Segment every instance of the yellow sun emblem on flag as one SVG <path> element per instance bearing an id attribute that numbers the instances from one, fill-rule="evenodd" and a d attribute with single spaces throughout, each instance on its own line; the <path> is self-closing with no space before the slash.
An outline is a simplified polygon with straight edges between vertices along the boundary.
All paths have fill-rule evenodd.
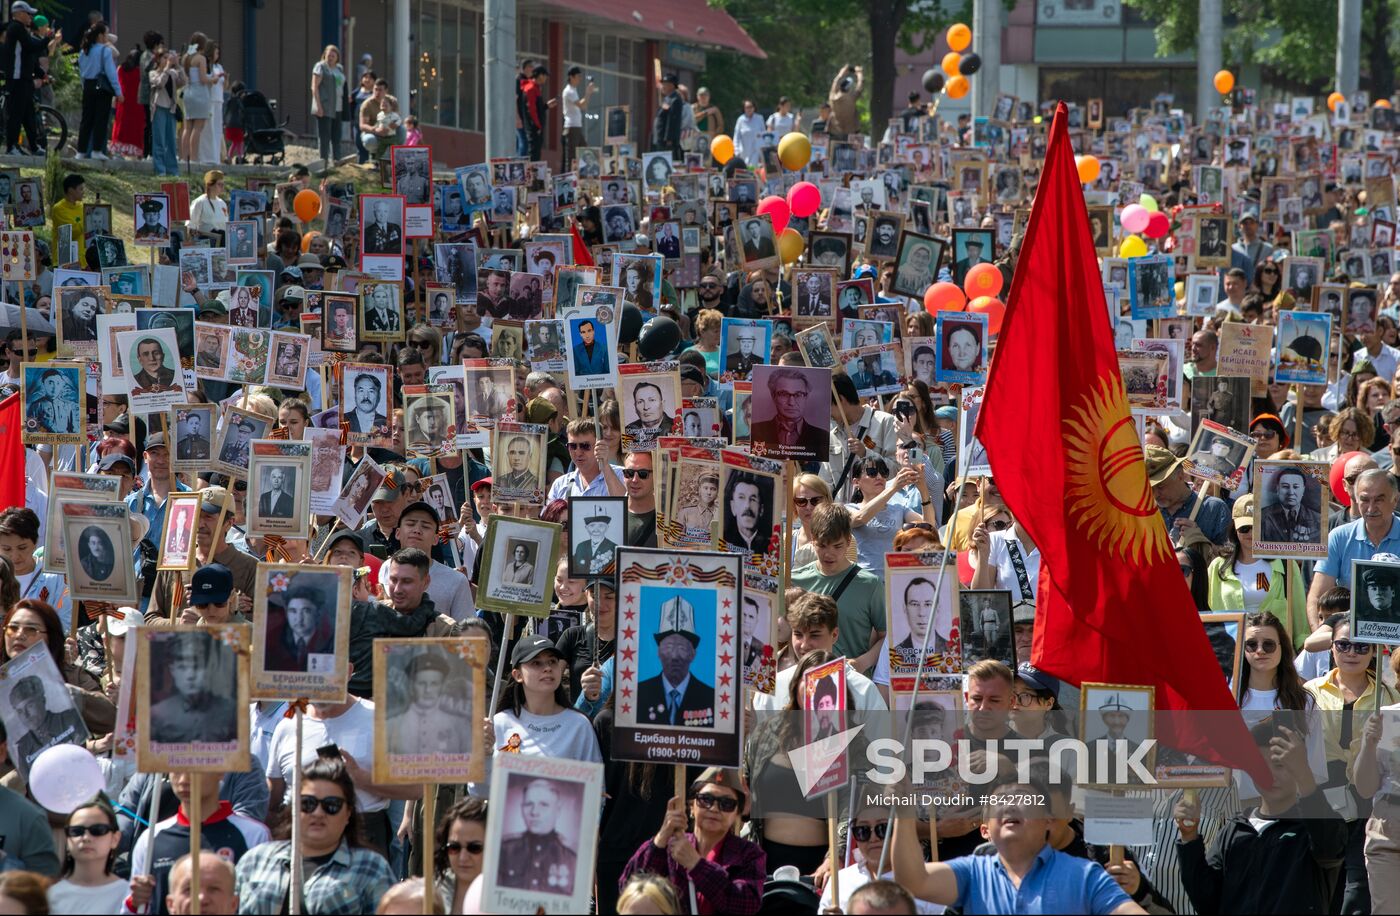
<path id="1" fill-rule="evenodd" d="M 1067 502 L 1074 524 L 1101 548 L 1124 561 L 1135 562 L 1169 556 L 1169 543 L 1146 473 L 1142 447 L 1131 416 L 1122 383 L 1111 377 L 1103 378 L 1063 422 L 1067 473 Z"/>

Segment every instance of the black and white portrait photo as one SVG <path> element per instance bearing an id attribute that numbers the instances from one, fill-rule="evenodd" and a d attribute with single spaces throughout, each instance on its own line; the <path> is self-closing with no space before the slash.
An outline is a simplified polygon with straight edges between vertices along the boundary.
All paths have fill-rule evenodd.
<path id="1" fill-rule="evenodd" d="M 677 371 L 659 371 L 625 372 L 620 375 L 621 389 L 619 401 L 623 426 L 623 447 L 625 451 L 648 452 L 654 449 L 658 438 L 675 434 L 675 415 L 680 404 L 680 386 Z M 628 368 L 643 369 L 662 368 L 651 364 L 629 364 Z"/>
<path id="2" fill-rule="evenodd" d="M 1353 642 L 1393 644 L 1400 642 L 1400 586 L 1400 563 L 1395 562 L 1392 554 L 1390 559 L 1375 561 L 1354 560 L 1350 637 Z"/>
<path id="3" fill-rule="evenodd" d="M 138 586 L 131 561 L 133 540 L 130 522 L 122 505 L 88 504 L 67 504 L 62 517 L 62 527 L 70 597 L 74 599 L 124 603 L 137 594 Z"/>
<path id="4" fill-rule="evenodd" d="M 45 749 L 62 744 L 84 745 L 90 734 L 45 641 L 41 639 L 0 667 L 0 718 L 7 734 L 9 756 L 21 778 L 26 778 L 34 761 Z"/>
<path id="5" fill-rule="evenodd" d="M 383 652 L 375 652 L 376 742 L 374 769 L 376 781 L 391 783 L 452 782 L 485 778 L 485 756 L 480 729 L 474 726 L 485 713 L 483 665 L 487 653 L 485 639 L 405 639 L 386 642 Z"/>
<path id="6" fill-rule="evenodd" d="M 576 578 L 590 578 L 603 577 L 611 581 L 616 569 L 616 549 L 625 542 L 626 514 L 626 497 L 595 497 L 579 496 L 569 498 L 569 576 Z"/>
<path id="7" fill-rule="evenodd" d="M 211 455 L 211 440 L 215 423 L 214 405 L 191 404 L 172 408 L 173 424 L 175 431 L 176 448 L 173 457 L 177 466 L 183 463 L 208 462 Z"/>
<path id="8" fill-rule="evenodd" d="M 560 543 L 560 526 L 544 521 L 495 515 L 490 518 L 482 548 L 483 556 L 480 577 L 482 585 L 477 594 L 477 605 L 482 608 L 510 613 L 532 613 L 540 617 L 547 614 Z M 494 478 L 493 496 L 500 492 L 499 478 Z"/>
<path id="9" fill-rule="evenodd" d="M 1204 419 L 1196 432 L 1187 454 L 1185 469 L 1188 474 L 1231 489 L 1238 485 L 1254 449 L 1254 443 L 1247 433 L 1240 434 Z"/>
<path id="10" fill-rule="evenodd" d="M 935 282 L 945 242 L 930 236 L 905 231 L 900 240 L 894 280 L 891 288 L 894 292 L 921 299 L 927 289 Z"/>
<path id="11" fill-rule="evenodd" d="M 254 599 L 254 646 L 252 695 L 256 698 L 280 696 L 293 691 L 334 702 L 343 700 L 346 692 L 350 590 L 354 571 L 342 567 L 271 563 L 259 563 Z"/>
<path id="12" fill-rule="evenodd" d="M 215 466 L 223 472 L 242 477 L 246 476 L 252 451 L 251 446 L 253 440 L 264 437 L 274 422 L 269 418 L 236 408 L 230 408 L 225 418 L 216 452 Z"/>
<path id="13" fill-rule="evenodd" d="M 743 263 L 746 270 L 762 269 L 779 265 L 775 231 L 771 219 L 766 215 L 739 218 L 738 227 Z"/>
<path id="14" fill-rule="evenodd" d="M 134 195 L 134 214 L 136 221 L 134 236 L 135 243 L 139 246 L 155 246 L 167 244 L 170 239 L 170 211 L 168 195 L 162 193 Z"/>
<path id="15" fill-rule="evenodd" d="M 838 273 L 830 267 L 794 269 L 792 279 L 793 295 L 796 301 L 795 315 L 799 317 L 830 319 L 835 318 L 835 293 Z M 844 253 L 841 260 L 844 265 Z"/>
<path id="16" fill-rule="evenodd" d="M 341 399 L 341 421 L 348 422 L 352 443 L 356 435 L 363 437 L 360 441 L 367 442 L 371 439 L 387 437 L 389 423 L 390 371 L 388 366 L 347 363 L 343 368 Z"/>
<path id="17" fill-rule="evenodd" d="M 426 205 L 430 203 L 431 187 L 431 148 L 424 146 L 397 146 L 391 149 L 393 193 L 403 197 L 405 205 Z"/>
<path id="18" fill-rule="evenodd" d="M 869 218 L 869 235 L 866 241 L 865 253 L 868 258 L 880 260 L 888 260 L 895 259 L 899 252 L 899 245 L 904 219 L 902 214 L 878 211 Z"/>
<path id="19" fill-rule="evenodd" d="M 1255 499 L 1254 528 L 1252 533 L 1254 552 L 1257 556 L 1292 558 L 1326 556 L 1326 517 L 1329 465 L 1321 462 L 1267 461 L 1255 461 L 1253 472 Z"/>
<path id="20" fill-rule="evenodd" d="M 774 479 L 770 476 L 732 467 L 724 467 L 722 494 L 723 524 L 722 535 L 726 548 L 735 552 L 765 555 L 775 551 L 771 543 L 774 536 Z"/>
<path id="21" fill-rule="evenodd" d="M 1012 625 L 1011 592 L 1003 590 L 961 590 L 958 595 L 958 602 L 963 665 L 967 667 L 983 659 L 996 659 L 1015 671 L 1016 664 Z"/>
<path id="22" fill-rule="evenodd" d="M 210 772 L 247 766 L 249 724 L 248 714 L 248 626 L 174 626 L 160 628 L 138 640 L 138 765 L 152 769 L 168 768 Z"/>
<path id="23" fill-rule="evenodd" d="M 364 340 L 383 341 L 398 341 L 403 339 L 404 329 L 401 287 L 398 283 L 383 281 L 363 282 L 359 288 L 361 303 L 360 339 Z"/>
<path id="24" fill-rule="evenodd" d="M 751 437 L 755 454 L 784 460 L 826 461 L 830 454 L 831 401 L 830 396 L 831 368 L 760 365 L 754 368 L 752 387 L 752 416 Z"/>
<path id="25" fill-rule="evenodd" d="M 397 197 L 389 195 L 361 195 L 361 251 L 366 255 L 403 256 L 403 201 Z"/>

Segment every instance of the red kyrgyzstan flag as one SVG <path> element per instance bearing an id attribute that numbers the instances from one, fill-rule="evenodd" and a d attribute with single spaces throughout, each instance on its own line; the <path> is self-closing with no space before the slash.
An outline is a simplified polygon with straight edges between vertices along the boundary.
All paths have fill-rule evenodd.
<path id="1" fill-rule="evenodd" d="M 22 442 L 23 420 L 19 393 L 16 393 L 0 402 L 0 508 L 26 506 L 26 458 Z"/>
<path id="2" fill-rule="evenodd" d="M 1032 660 L 1036 666 L 1070 683 L 1100 682 L 1154 686 L 1157 711 L 1237 710 L 1238 706 L 1222 674 L 1181 573 L 1147 477 L 1143 454 L 1121 379 L 1086 208 L 1067 129 L 1067 108 L 1060 102 L 1051 128 L 1048 151 L 1014 276 L 976 430 L 1008 507 L 1040 548 L 1042 559 Z M 1260 785 L 1273 784 L 1264 761 L 1239 715 L 1209 712 L 1202 716 L 1157 715 L 1158 746 L 1177 748 L 1214 763 L 1247 770 Z"/>

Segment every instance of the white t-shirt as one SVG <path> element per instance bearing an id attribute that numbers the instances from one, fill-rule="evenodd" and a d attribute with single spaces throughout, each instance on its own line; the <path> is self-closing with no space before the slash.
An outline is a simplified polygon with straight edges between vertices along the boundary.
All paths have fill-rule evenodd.
<path id="1" fill-rule="evenodd" d="M 580 95 L 577 89 L 571 85 L 566 85 L 561 94 L 561 106 L 563 110 L 564 128 L 582 127 L 583 112 L 579 104 Z"/>
<path id="2" fill-rule="evenodd" d="M 1236 565 L 1235 572 L 1239 579 L 1242 587 L 1246 612 L 1256 611 L 1268 596 L 1269 588 L 1267 584 L 1262 589 L 1258 587 L 1260 574 L 1264 574 L 1266 584 L 1272 575 L 1272 566 L 1270 561 L 1257 559 L 1246 565 Z"/>
<path id="3" fill-rule="evenodd" d="M 1025 545 L 1015 538 L 1014 527 L 1003 531 L 995 531 L 990 533 L 988 561 L 996 570 L 996 588 L 1011 591 L 1013 604 L 1019 600 L 1035 600 L 1041 557 L 1039 550 L 1028 551 Z M 1014 540 L 1025 568 L 1028 583 L 1031 590 L 1031 594 L 1023 594 L 1007 544 Z"/>
<path id="4" fill-rule="evenodd" d="M 849 912 L 850 898 L 856 890 L 870 882 L 871 878 L 868 866 L 863 860 L 839 870 L 838 881 L 841 897 L 840 906 L 841 912 Z M 942 905 L 927 902 L 915 898 L 915 912 L 924 916 L 934 916 L 945 912 L 946 908 Z M 832 903 L 832 882 L 827 882 L 817 912 L 825 912 Z M 893 871 L 887 871 L 884 876 L 888 880 L 893 880 Z"/>
<path id="5" fill-rule="evenodd" d="M 129 893 L 129 882 L 114 877 L 112 881 L 95 887 L 79 886 L 66 879 L 58 882 L 48 889 L 47 894 L 50 912 L 70 914 L 109 914 L 118 912 Z"/>
<path id="6" fill-rule="evenodd" d="M 1316 781 L 1320 784 L 1327 782 L 1328 774 L 1325 744 L 1323 738 L 1321 717 L 1312 696 L 1308 694 L 1306 711 L 1308 734 L 1306 740 L 1307 759 Z M 1253 727 L 1276 711 L 1277 690 L 1262 690 L 1246 689 L 1240 705 L 1242 716 L 1247 726 Z M 1234 770 L 1233 774 L 1239 799 L 1250 799 L 1259 797 L 1259 792 L 1248 773 L 1243 770 Z"/>
<path id="7" fill-rule="evenodd" d="M 795 123 L 796 119 L 794 113 L 782 114 L 776 111 L 768 117 L 766 125 L 769 130 L 779 135 L 779 138 L 794 130 Z"/>
<path id="8" fill-rule="evenodd" d="M 357 697 L 353 705 L 338 717 L 325 720 L 303 715 L 302 767 L 317 760 L 317 749 L 333 743 L 352 756 L 362 768 L 369 770 L 373 764 L 374 706 L 372 702 Z M 295 757 L 295 719 L 283 719 L 274 730 L 265 771 L 267 778 L 281 778 L 286 784 L 286 799 L 290 804 L 294 776 L 293 768 Z M 386 810 L 390 801 L 356 785 L 357 808 L 363 812 Z"/>
<path id="9" fill-rule="evenodd" d="M 518 717 L 508 710 L 497 712 L 493 718 L 497 754 L 510 746 L 512 752 L 529 755 L 584 761 L 602 762 L 598 741 L 590 720 L 576 710 L 568 709 L 550 716 L 540 716 L 523 709 Z M 519 747 L 513 747 L 513 736 L 519 736 Z"/>

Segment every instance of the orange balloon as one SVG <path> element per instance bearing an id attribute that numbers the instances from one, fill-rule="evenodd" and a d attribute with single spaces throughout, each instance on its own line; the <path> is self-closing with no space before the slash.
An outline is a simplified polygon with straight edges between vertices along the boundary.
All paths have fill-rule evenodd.
<path id="1" fill-rule="evenodd" d="M 710 150 L 713 158 L 722 165 L 727 164 L 734 156 L 735 150 L 732 138 L 724 134 L 716 135 L 710 142 Z"/>
<path id="2" fill-rule="evenodd" d="M 1338 104 L 1346 100 L 1344 94 L 1338 91 L 1333 91 L 1327 98 L 1327 104 L 1330 111 L 1335 111 Z"/>
<path id="3" fill-rule="evenodd" d="M 1101 165 L 1097 157 L 1089 154 L 1076 157 L 1076 167 L 1080 181 L 1085 184 L 1094 182 L 1100 174 Z"/>
<path id="4" fill-rule="evenodd" d="M 955 77 L 959 75 L 959 66 L 961 59 L 961 54 L 955 51 L 950 51 L 942 57 L 941 67 L 945 74 L 951 77 Z"/>
<path id="5" fill-rule="evenodd" d="M 321 199 L 319 194 L 315 191 L 308 188 L 297 192 L 293 200 L 294 210 L 299 220 L 304 223 L 312 221 L 321 212 Z"/>
<path id="6" fill-rule="evenodd" d="M 1000 332 L 1005 314 L 1005 306 L 1002 301 L 991 296 L 982 296 L 969 303 L 968 311 L 988 314 L 988 329 L 990 334 L 995 335 Z"/>
<path id="7" fill-rule="evenodd" d="M 1235 77 L 1230 71 L 1222 69 L 1216 73 L 1213 79 L 1213 83 L 1218 92 L 1224 95 L 1229 94 L 1235 86 Z"/>
<path id="8" fill-rule="evenodd" d="M 949 27 L 947 34 L 947 41 L 949 46 L 953 51 L 962 52 L 970 45 L 972 38 L 971 29 L 966 25 L 959 22 Z"/>
<path id="9" fill-rule="evenodd" d="M 1004 278 L 999 268 L 992 264 L 983 262 L 974 266 L 967 271 L 964 280 L 964 290 L 970 300 L 976 300 L 983 297 L 996 297 L 1000 292 L 1004 282 Z"/>
<path id="10" fill-rule="evenodd" d="M 959 99 L 965 96 L 970 90 L 970 83 L 966 77 L 959 74 L 949 79 L 945 85 L 944 90 L 950 98 Z"/>
<path id="11" fill-rule="evenodd" d="M 309 251 L 309 247 L 312 239 L 320 234 L 318 230 L 311 230 L 304 234 L 301 241 L 301 250 L 304 254 Z"/>
<path id="12" fill-rule="evenodd" d="M 925 291 L 923 300 L 926 310 L 931 314 L 941 310 L 956 311 L 961 311 L 965 309 L 967 300 L 962 290 L 954 283 L 943 281 L 929 286 Z"/>
<path id="13" fill-rule="evenodd" d="M 1391 102 L 1387 99 L 1379 99 L 1374 103 L 1374 107 L 1387 109 L 1392 108 Z"/>

